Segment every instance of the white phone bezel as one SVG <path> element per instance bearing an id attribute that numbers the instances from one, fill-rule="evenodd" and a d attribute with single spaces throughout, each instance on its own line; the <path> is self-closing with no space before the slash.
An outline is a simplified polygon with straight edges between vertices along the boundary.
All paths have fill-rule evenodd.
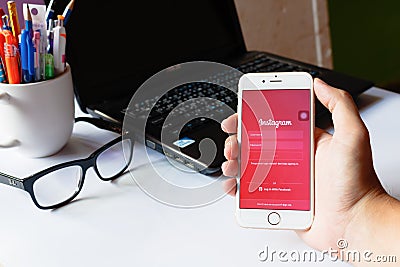
<path id="1" fill-rule="evenodd" d="M 236 218 L 240 226 L 248 228 L 281 229 L 289 229 L 304 230 L 309 228 L 312 223 L 314 215 L 314 153 L 311 154 L 310 167 L 310 211 L 288 210 L 256 209 L 239 209 L 240 183 L 240 168 L 239 170 L 237 180 L 236 205 Z M 315 116 L 314 103 L 313 80 L 312 76 L 308 73 L 304 72 L 278 72 L 274 73 L 248 73 L 243 75 L 239 80 L 238 101 L 238 133 L 239 152 L 241 147 L 241 129 L 242 93 L 246 90 L 262 90 L 297 89 L 311 89 L 310 99 L 310 128 L 311 132 L 310 137 L 310 151 L 314 152 L 314 120 Z M 279 214 L 280 221 L 277 225 L 273 225 L 268 222 L 268 215 L 273 212 Z"/>

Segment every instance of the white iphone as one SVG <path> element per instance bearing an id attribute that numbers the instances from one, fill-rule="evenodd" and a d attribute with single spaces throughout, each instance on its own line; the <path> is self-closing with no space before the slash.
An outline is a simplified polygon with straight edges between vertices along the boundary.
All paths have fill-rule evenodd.
<path id="1" fill-rule="evenodd" d="M 283 229 L 308 229 L 312 224 L 314 213 L 314 105 L 313 78 L 306 72 L 278 72 L 276 73 L 249 73 L 242 76 L 239 81 L 238 118 L 239 167 L 236 202 L 236 217 L 240 226 L 254 228 Z"/>

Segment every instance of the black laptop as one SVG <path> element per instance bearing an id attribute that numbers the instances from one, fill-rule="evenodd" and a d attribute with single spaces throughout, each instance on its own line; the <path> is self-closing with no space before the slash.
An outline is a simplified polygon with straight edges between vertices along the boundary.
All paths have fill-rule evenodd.
<path id="1" fill-rule="evenodd" d="M 77 101 L 83 111 L 97 117 L 122 124 L 125 115 L 135 118 L 142 112 L 140 108 L 127 109 L 128 104 L 136 90 L 151 76 L 168 67 L 187 62 L 200 61 L 208 61 L 222 63 L 244 73 L 250 72 L 307 71 L 314 77 L 319 77 L 333 86 L 347 90 L 355 98 L 374 84 L 371 82 L 323 68 L 268 53 L 256 51 L 247 51 L 233 0 L 205 0 L 181 1 L 124 1 L 120 2 L 100 1 L 76 1 L 73 12 L 67 25 L 67 60 L 71 67 Z M 236 110 L 237 100 L 236 93 L 221 86 L 199 81 L 178 86 L 169 91 L 154 105 L 147 119 L 145 129 L 146 145 L 184 164 L 188 167 L 205 174 L 214 174 L 220 172 L 221 163 L 225 160 L 223 153 L 224 142 L 227 136 L 221 129 L 218 120 L 210 119 L 210 114 L 200 114 L 182 126 L 169 128 L 168 132 L 176 132 L 161 142 L 161 135 L 166 117 L 179 103 L 198 96 L 214 98 L 224 103 L 232 109 L 218 116 L 227 117 Z M 201 139 L 215 142 L 216 152 L 204 150 L 200 147 Z M 55 7 L 57 13 L 61 14 L 69 0 L 58 0 Z M 326 113 L 326 109 L 318 102 L 316 106 L 317 120 Z M 209 113 L 215 112 L 215 107 L 199 103 L 202 109 Z M 204 155 L 215 154 L 212 160 L 202 160 Z M 189 108 L 180 112 L 189 114 L 198 107 Z M 236 83 L 239 77 L 234 77 L 232 82 Z"/>

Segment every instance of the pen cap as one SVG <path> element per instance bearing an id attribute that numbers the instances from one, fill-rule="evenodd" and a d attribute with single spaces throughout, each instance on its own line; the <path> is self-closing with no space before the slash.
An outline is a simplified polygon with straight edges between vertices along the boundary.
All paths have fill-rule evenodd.
<path id="1" fill-rule="evenodd" d="M 9 22 L 8 15 L 3 15 L 1 19 L 2 19 L 2 23 L 3 25 L 2 29 L 6 29 L 9 30 Z"/>
<path id="2" fill-rule="evenodd" d="M 58 22 L 57 26 L 62 27 L 64 26 L 64 16 L 60 15 L 58 15 L 57 18 L 58 18 Z"/>

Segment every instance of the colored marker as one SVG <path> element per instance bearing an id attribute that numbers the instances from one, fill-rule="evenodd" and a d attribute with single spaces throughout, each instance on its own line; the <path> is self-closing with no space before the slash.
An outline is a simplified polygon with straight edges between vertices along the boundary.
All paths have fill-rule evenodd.
<path id="1" fill-rule="evenodd" d="M 67 23 L 69 19 L 73 9 L 74 5 L 74 0 L 71 0 L 67 6 L 66 7 L 62 15 L 64 18 L 64 23 L 63 21 L 64 25 L 63 23 L 64 27 Z"/>
<path id="2" fill-rule="evenodd" d="M 10 24 L 13 34 L 13 36 L 17 39 L 21 31 L 19 21 L 18 14 L 15 1 L 8 1 L 7 3 L 9 12 L 10 20 Z"/>
<path id="3" fill-rule="evenodd" d="M 59 15 L 58 16 L 57 24 L 54 30 L 54 37 L 53 52 L 54 60 L 55 74 L 58 75 L 64 72 L 66 65 L 65 51 L 66 45 L 66 31 L 64 26 L 63 25 L 63 16 Z"/>
<path id="4" fill-rule="evenodd" d="M 54 13 L 54 11 L 53 6 L 55 2 L 56 1 L 52 0 L 49 3 L 49 4 L 46 10 L 46 15 L 45 13 L 46 19 L 47 27 L 48 29 L 50 19 L 53 19 Z"/>
<path id="5" fill-rule="evenodd" d="M 5 60 L 7 72 L 7 77 L 10 84 L 19 84 L 21 80 L 20 76 L 18 50 L 17 45 L 15 41 L 15 39 L 11 31 L 5 30 L 3 30 L 4 35 L 6 40 L 4 49 L 5 55 Z"/>

